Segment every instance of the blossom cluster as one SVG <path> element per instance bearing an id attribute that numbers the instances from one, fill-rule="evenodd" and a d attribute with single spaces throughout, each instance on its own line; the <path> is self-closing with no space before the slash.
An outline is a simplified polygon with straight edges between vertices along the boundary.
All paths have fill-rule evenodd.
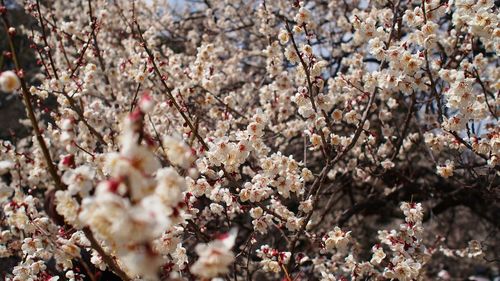
<path id="1" fill-rule="evenodd" d="M 106 280 L 112 276 L 124 280 L 429 280 L 463 278 L 472 274 L 473 266 L 488 264 L 499 250 L 494 236 L 498 227 L 500 172 L 500 88 L 498 7 L 492 0 L 340 1 L 254 1 L 232 0 L 183 1 L 31 0 L 0 2 L 0 17 L 7 44 L 0 60 L 0 91 L 3 98 L 23 104 L 26 112 L 18 121 L 29 129 L 29 134 L 11 134 L 0 142 L 0 262 L 9 261 L 5 280 Z M 16 13 L 24 13 L 37 28 L 18 22 Z M 448 264 L 458 269 L 448 273 Z"/>

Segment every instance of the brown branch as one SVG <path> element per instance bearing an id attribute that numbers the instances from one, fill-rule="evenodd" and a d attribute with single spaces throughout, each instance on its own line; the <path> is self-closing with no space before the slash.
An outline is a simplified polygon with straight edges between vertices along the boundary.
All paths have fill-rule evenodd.
<path id="1" fill-rule="evenodd" d="M 475 73 L 475 77 L 478 82 L 480 85 L 483 91 L 486 104 L 487 104 L 488 109 L 492 115 L 497 121 L 498 119 L 498 117 L 496 113 L 496 107 L 495 105 L 495 110 L 494 112 L 489 102 L 488 97 L 487 90 L 483 82 L 480 77 L 477 69 L 475 68 L 473 68 L 473 69 Z"/>
<path id="2" fill-rule="evenodd" d="M 163 76 L 156 63 L 154 55 L 148 46 L 146 41 L 143 36 L 141 31 L 140 26 L 135 17 L 133 20 L 136 26 L 138 32 L 138 36 L 141 42 L 141 46 L 143 47 L 147 54 L 153 67 L 154 72 L 156 73 L 159 78 L 169 97 L 172 103 L 184 120 L 205 150 L 209 149 L 208 145 L 198 132 L 189 117 L 185 113 L 182 109 L 179 104 L 176 100 L 172 92 L 172 89 L 167 85 Z"/>
<path id="3" fill-rule="evenodd" d="M 90 242 L 91 243 L 91 247 L 97 251 L 104 261 L 114 273 L 118 275 L 122 280 L 127 281 L 132 281 L 132 279 L 123 271 L 112 257 L 106 253 L 94 236 L 90 228 L 86 227 L 82 229 L 82 230 L 87 238 Z"/>
<path id="4" fill-rule="evenodd" d="M 308 86 L 309 98 L 311 102 L 311 104 L 315 112 L 317 112 L 316 104 L 315 103 L 314 99 L 313 86 L 310 77 L 309 69 L 300 52 L 297 45 L 292 31 L 289 25 L 289 21 L 285 18 L 285 26 L 290 37 L 293 46 L 295 51 L 296 52 L 302 66 L 306 75 L 307 84 Z"/>
<path id="5" fill-rule="evenodd" d="M 411 101 L 409 106 L 404 125 L 403 130 L 399 139 L 397 143 L 393 154 L 390 161 L 394 161 L 399 153 L 400 150 L 406 135 L 409 128 L 409 125 L 414 111 L 414 107 L 416 100 L 416 96 L 414 92 L 413 92 L 411 97 Z"/>
<path id="6" fill-rule="evenodd" d="M 93 15 L 92 8 L 92 0 L 88 0 L 89 15 L 91 23 L 92 29 L 91 36 L 92 34 L 94 48 L 97 55 L 97 56 L 101 70 L 103 74 L 106 85 L 111 86 L 110 80 L 106 72 L 106 69 L 104 61 L 98 44 L 97 35 L 95 30 L 97 29 L 97 24 L 98 26 L 96 19 Z M 116 99 L 113 91 L 113 87 L 109 87 L 112 99 Z"/>

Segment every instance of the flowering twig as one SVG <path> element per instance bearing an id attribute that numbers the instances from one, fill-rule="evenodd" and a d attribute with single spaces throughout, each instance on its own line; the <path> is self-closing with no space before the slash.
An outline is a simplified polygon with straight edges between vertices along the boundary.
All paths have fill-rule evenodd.
<path id="1" fill-rule="evenodd" d="M 24 71 L 22 70 L 12 38 L 12 36 L 9 32 L 9 28 L 10 26 L 7 19 L 7 15 L 4 13 L 2 17 L 4 28 L 7 35 L 7 40 L 12 54 L 12 58 L 14 62 L 15 68 L 21 83 L 21 87 L 23 99 L 25 104 L 28 115 L 36 137 L 41 149 L 45 159 L 51 176 L 54 181 L 56 189 L 62 189 L 63 185 L 60 179 L 56 168 L 54 164 L 46 143 L 42 135 L 42 133 L 38 125 L 38 121 L 35 115 L 31 102 L 31 95 L 27 87 L 26 82 L 23 75 Z M 4 1 L 2 0 L 2 6 L 4 6 Z"/>

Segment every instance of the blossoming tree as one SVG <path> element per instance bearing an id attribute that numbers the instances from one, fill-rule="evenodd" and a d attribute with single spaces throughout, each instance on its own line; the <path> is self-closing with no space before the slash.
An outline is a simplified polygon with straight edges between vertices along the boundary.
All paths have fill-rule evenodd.
<path id="1" fill-rule="evenodd" d="M 500 80 L 498 53 L 500 49 L 498 6 L 491 0 L 380 0 L 368 1 L 212 0 L 196 1 L 52 0 L 0 1 L 3 52 L 0 61 L 0 91 L 23 102 L 27 116 L 19 116 L 32 133 L 30 137 L 12 137 L 1 142 L 0 167 L 0 260 L 5 280 L 373 280 L 447 280 L 469 276 L 477 264 L 492 270 L 498 260 L 500 220 L 500 129 L 498 125 Z M 23 44 L 28 39 L 39 69 L 23 70 Z M 18 25 L 12 12 L 22 9 L 35 21 L 34 25 Z"/>

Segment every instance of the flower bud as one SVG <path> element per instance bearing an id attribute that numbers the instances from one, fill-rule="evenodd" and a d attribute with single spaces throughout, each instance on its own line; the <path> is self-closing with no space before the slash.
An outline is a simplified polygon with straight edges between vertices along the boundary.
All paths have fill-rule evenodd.
<path id="1" fill-rule="evenodd" d="M 12 71 L 6 71 L 0 74 L 0 89 L 4 92 L 10 93 L 20 88 L 21 84 L 18 76 Z"/>
<path id="2" fill-rule="evenodd" d="M 8 27 L 8 34 L 12 37 L 16 35 L 16 29 L 14 27 L 10 27 L 9 29 Z"/>

